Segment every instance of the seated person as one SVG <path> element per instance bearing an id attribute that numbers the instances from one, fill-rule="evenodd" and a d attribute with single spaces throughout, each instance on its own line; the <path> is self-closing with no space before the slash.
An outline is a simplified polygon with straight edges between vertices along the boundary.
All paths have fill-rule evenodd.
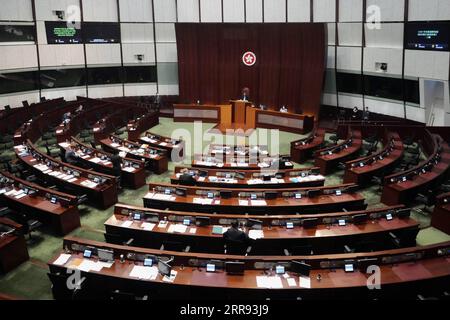
<path id="1" fill-rule="evenodd" d="M 184 185 L 195 185 L 196 183 L 196 181 L 194 177 L 186 171 L 183 171 L 179 177 L 179 184 Z"/>
<path id="2" fill-rule="evenodd" d="M 238 222 L 234 220 L 234 221 L 231 222 L 231 226 L 223 235 L 223 239 L 226 241 L 233 241 L 245 243 L 249 241 L 249 239 L 248 235 L 244 232 L 238 229 Z"/>
<path id="3" fill-rule="evenodd" d="M 65 162 L 73 165 L 77 165 L 78 163 L 78 156 L 75 152 L 75 147 L 77 146 L 73 143 L 71 143 L 69 147 L 67 149 L 65 153 Z"/>
<path id="4" fill-rule="evenodd" d="M 71 112 L 66 112 L 65 114 L 64 112 L 63 119 L 63 123 L 65 124 L 69 122 L 70 122 L 71 116 Z"/>

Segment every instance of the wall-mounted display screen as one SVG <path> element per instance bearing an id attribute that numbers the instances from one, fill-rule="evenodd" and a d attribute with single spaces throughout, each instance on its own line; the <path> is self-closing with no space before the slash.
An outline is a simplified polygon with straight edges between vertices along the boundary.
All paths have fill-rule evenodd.
<path id="1" fill-rule="evenodd" d="M 45 25 L 47 38 L 47 44 L 78 44 L 82 43 L 81 29 L 77 29 L 68 22 L 58 21 L 45 21 Z"/>
<path id="2" fill-rule="evenodd" d="M 82 24 L 83 35 L 84 43 L 120 43 L 120 27 L 118 23 L 100 22 L 86 22 Z"/>
<path id="3" fill-rule="evenodd" d="M 35 25 L 19 25 L 13 24 L 15 25 L 0 25 L 0 42 L 35 42 Z"/>
<path id="4" fill-rule="evenodd" d="M 450 33 L 450 22 L 431 22 L 417 23 L 405 23 L 405 49 L 424 50 L 449 51 Z"/>

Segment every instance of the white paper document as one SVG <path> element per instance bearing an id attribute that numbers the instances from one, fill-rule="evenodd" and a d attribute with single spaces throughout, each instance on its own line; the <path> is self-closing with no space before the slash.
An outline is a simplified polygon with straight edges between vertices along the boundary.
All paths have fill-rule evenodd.
<path id="1" fill-rule="evenodd" d="M 129 275 L 131 277 L 147 280 L 155 280 L 158 274 L 158 270 L 157 267 L 134 266 L 132 270 Z"/>
<path id="2" fill-rule="evenodd" d="M 121 225 L 122 227 L 126 227 L 129 228 L 133 223 L 133 221 L 131 220 L 126 220 L 128 221 L 124 221 Z"/>
<path id="3" fill-rule="evenodd" d="M 262 230 L 250 230 L 248 235 L 250 236 L 248 237 L 254 240 L 259 239 L 264 237 L 264 234 Z"/>
<path id="4" fill-rule="evenodd" d="M 153 229 L 156 225 L 157 224 L 145 222 L 141 224 L 141 226 L 143 229 L 144 230 L 149 231 L 153 230 Z"/>
<path id="5" fill-rule="evenodd" d="M 258 276 L 256 277 L 257 285 L 258 287 L 263 288 L 278 289 L 283 288 L 283 285 L 280 277 L 276 276 Z"/>
<path id="6" fill-rule="evenodd" d="M 310 277 L 306 277 L 303 276 L 299 277 L 299 286 L 303 288 L 311 288 L 311 281 Z"/>
<path id="7" fill-rule="evenodd" d="M 69 254 L 60 254 L 60 255 L 53 263 L 53 264 L 62 266 L 65 265 L 70 258 L 72 256 Z"/>

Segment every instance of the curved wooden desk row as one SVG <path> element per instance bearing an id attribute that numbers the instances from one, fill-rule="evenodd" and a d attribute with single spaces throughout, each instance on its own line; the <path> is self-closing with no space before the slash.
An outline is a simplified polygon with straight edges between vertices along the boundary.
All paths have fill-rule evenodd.
<path id="1" fill-rule="evenodd" d="M 355 183 L 361 185 L 363 185 L 370 181 L 373 176 L 380 176 L 384 177 L 386 173 L 392 171 L 398 163 L 402 160 L 404 149 L 402 141 L 397 132 L 386 132 L 384 139 L 384 143 L 385 147 L 380 151 L 374 154 L 351 161 L 346 162 L 346 168 L 344 176 L 344 183 Z"/>
<path id="2" fill-rule="evenodd" d="M 439 183 L 445 179 L 448 173 L 450 165 L 450 146 L 438 135 L 430 134 L 427 129 L 424 142 L 428 146 L 424 146 L 424 149 L 432 150 L 428 154 L 428 158 L 411 169 L 388 176 L 384 178 L 384 183 L 381 201 L 388 205 L 393 205 L 402 203 L 406 203 L 415 197 L 419 192 L 424 191 L 428 188 L 437 187 Z"/>
<path id="3" fill-rule="evenodd" d="M 315 159 L 315 166 L 319 167 L 321 174 L 326 175 L 335 169 L 340 162 L 344 162 L 348 160 L 357 156 L 360 151 L 362 147 L 362 136 L 360 130 L 354 130 L 349 127 L 346 139 L 342 142 L 337 145 L 315 151 L 314 155 Z"/>
<path id="4" fill-rule="evenodd" d="M 144 198 L 144 207 L 189 211 L 260 214 L 272 214 L 276 212 L 297 213 L 313 213 L 342 211 L 346 209 L 352 211 L 365 209 L 367 205 L 363 197 L 354 191 L 358 186 L 351 184 L 321 187 L 284 189 L 268 189 L 264 190 L 252 189 L 228 189 L 224 188 L 218 189 L 201 187 L 183 186 L 159 183 L 160 184 L 149 184 L 149 192 Z"/>
<path id="5" fill-rule="evenodd" d="M 40 186 L 20 179 L 6 172 L 0 171 L 0 193 L 2 201 L 6 205 L 11 209 L 26 215 L 30 219 L 35 219 L 51 227 L 54 232 L 61 235 L 65 235 L 72 231 L 80 226 L 80 219 L 77 204 L 77 197 L 49 189 Z"/>
<path id="6" fill-rule="evenodd" d="M 6 218 L 0 217 L 0 274 L 6 273 L 12 270 L 22 263 L 28 260 L 29 256 L 26 243 L 23 232 L 23 226 L 20 225 L 11 220 Z"/>
<path id="7" fill-rule="evenodd" d="M 159 113 L 156 109 L 154 112 L 148 112 L 142 116 L 136 118 L 129 121 L 127 125 L 128 139 L 132 141 L 138 141 L 142 133 L 159 124 Z"/>
<path id="8" fill-rule="evenodd" d="M 46 112 L 52 109 L 64 106 L 67 102 L 62 98 L 58 98 L 38 103 L 32 103 L 31 105 L 22 107 L 14 108 L 8 111 L 3 110 L 2 116 L 0 118 L 0 134 L 13 134 L 24 122 L 24 120 L 32 119 L 44 112 Z"/>
<path id="9" fill-rule="evenodd" d="M 307 137 L 296 141 L 292 141 L 290 145 L 290 154 L 293 161 L 298 163 L 302 163 L 308 160 L 313 154 L 315 150 L 322 148 L 324 143 L 326 130 L 321 128 L 315 128 L 311 134 Z"/>
<path id="10" fill-rule="evenodd" d="M 225 158 L 247 158 L 252 156 L 257 157 L 270 157 L 268 145 L 238 145 L 240 144 L 234 145 L 227 145 L 213 144 L 209 144 L 208 149 L 208 155 L 214 156 L 218 156 L 222 155 L 224 159 Z"/>
<path id="11" fill-rule="evenodd" d="M 130 247 L 66 237 L 64 241 L 64 252 L 49 261 L 50 273 L 71 276 L 67 269 L 79 269 L 89 284 L 92 296 L 99 298 L 108 298 L 112 291 L 119 290 L 136 294 L 148 294 L 154 299 L 176 299 L 185 298 L 187 294 L 193 299 L 234 299 L 295 298 L 300 296 L 304 299 L 313 298 L 334 298 L 343 299 L 368 297 L 369 291 L 367 287 L 368 278 L 371 274 L 366 267 L 373 265 L 380 267 L 381 290 L 371 290 L 374 294 L 378 293 L 384 297 L 399 298 L 398 290 L 402 290 L 402 298 L 413 297 L 425 287 L 432 285 L 436 289 L 448 289 L 450 278 L 449 242 L 431 246 L 407 248 L 369 253 L 360 253 L 314 256 L 247 256 L 249 257 L 172 252 Z M 145 258 L 170 262 L 172 276 L 164 278 L 155 267 L 142 267 Z M 114 261 L 110 267 L 97 263 L 96 253 L 97 249 L 112 250 Z M 230 269 L 230 262 L 237 260 L 244 263 L 244 276 L 229 274 L 222 267 Z M 291 269 L 293 265 L 292 261 L 303 261 L 312 267 L 307 277 L 308 267 L 301 277 Z M 276 275 L 274 271 L 277 265 L 285 266 L 285 275 Z M 93 259 L 83 258 L 84 249 L 93 250 Z M 215 264 L 217 272 L 206 272 L 206 264 Z M 354 272 L 344 272 L 344 265 L 354 265 Z M 125 258 L 120 262 L 120 254 Z"/>
<path id="12" fill-rule="evenodd" d="M 235 161 L 231 162 L 224 162 L 224 159 L 221 157 L 210 157 L 198 154 L 196 154 L 192 162 L 192 166 L 199 168 L 218 168 L 240 170 L 270 170 L 270 171 L 282 169 L 292 169 L 294 166 L 289 160 L 281 158 L 276 157 L 252 158 L 245 158 L 243 159 L 238 157 Z"/>
<path id="13" fill-rule="evenodd" d="M 59 108 L 54 108 L 50 110 L 46 111 L 31 119 L 26 122 L 18 129 L 16 131 L 14 135 L 14 141 L 15 145 L 18 145 L 24 143 L 28 140 L 35 142 L 51 127 L 56 127 L 60 123 L 62 118 L 65 113 L 70 112 L 74 112 L 80 105 L 83 105 L 83 108 L 88 108 L 88 105 L 79 101 L 75 101 L 65 104 Z"/>
<path id="14" fill-rule="evenodd" d="M 168 158 L 164 149 L 150 147 L 145 144 L 134 143 L 126 139 L 119 138 L 118 136 L 110 135 L 109 138 L 101 140 L 100 144 L 103 150 L 111 153 L 118 154 L 122 157 L 126 157 L 143 161 L 146 163 L 146 167 L 155 173 L 160 174 L 166 172 L 168 169 Z"/>
<path id="15" fill-rule="evenodd" d="M 106 138 L 117 129 L 127 126 L 128 122 L 131 120 L 144 115 L 149 112 L 147 109 L 135 106 L 131 106 L 129 107 L 120 107 L 116 109 L 113 113 L 110 113 L 101 119 L 95 124 L 93 128 L 94 134 L 94 138 L 97 143 L 101 140 Z M 153 113 L 155 111 L 150 111 Z"/>
<path id="16" fill-rule="evenodd" d="M 432 216 L 431 222 L 431 226 L 432 226 L 450 235 L 450 193 L 446 193 L 440 195 L 436 197 L 436 202 Z"/>
<path id="17" fill-rule="evenodd" d="M 265 172 L 248 170 L 240 172 L 232 170 L 208 169 L 200 169 L 189 167 L 180 167 L 176 166 L 174 171 L 174 175 L 171 176 L 171 184 L 181 184 L 179 178 L 182 173 L 187 173 L 193 176 L 195 180 L 195 185 L 203 187 L 223 188 L 257 188 L 259 189 L 274 188 L 316 187 L 324 185 L 325 178 L 317 172 L 319 168 L 309 168 L 282 170 L 276 172 L 264 174 Z"/>
<path id="18" fill-rule="evenodd" d="M 75 144 L 75 153 L 79 156 L 78 160 L 83 166 L 108 175 L 115 176 L 115 171 L 111 159 L 111 154 L 101 150 L 92 148 L 92 147 L 82 143 L 72 136 L 69 142 L 58 143 L 63 153 L 69 148 L 70 143 Z M 121 158 L 121 184 L 130 188 L 137 189 L 145 185 L 146 181 L 145 163 L 143 161 L 129 158 Z"/>
<path id="19" fill-rule="evenodd" d="M 81 111 L 76 110 L 72 113 L 70 118 L 61 122 L 58 126 L 55 131 L 57 142 L 60 143 L 70 139 L 71 136 L 76 136 L 83 129 L 89 128 L 97 121 L 102 117 L 110 113 L 112 109 L 112 105 L 108 103 L 101 103 L 103 104 L 96 105 L 90 108 L 85 108 Z"/>
<path id="20" fill-rule="evenodd" d="M 250 236 L 252 249 L 250 255 L 284 255 L 285 249 L 295 255 L 299 252 L 306 254 L 343 253 L 345 245 L 356 251 L 375 250 L 391 249 L 397 246 L 414 246 L 419 224 L 408 217 L 409 209 L 405 213 L 401 208 L 386 208 L 355 214 L 341 213 L 313 216 L 279 216 L 275 218 L 264 216 L 261 220 L 239 216 L 190 214 L 186 212 L 171 212 L 118 205 L 115 209 L 116 214 L 105 222 L 106 238 L 108 242 L 121 244 L 132 238 L 134 246 L 159 249 L 162 245 L 173 245 L 175 250 L 181 250 L 188 245 L 191 252 L 218 253 L 224 253 L 224 242 L 222 234 L 227 230 L 231 221 L 238 220 L 241 225 L 241 229 Z M 398 243 L 393 242 L 392 233 L 397 239 Z M 337 223 L 323 224 L 324 221 Z M 373 217 L 369 222 L 369 216 Z"/>
<path id="21" fill-rule="evenodd" d="M 178 139 L 174 139 L 167 137 L 155 134 L 151 132 L 146 132 L 143 136 L 136 139 L 140 144 L 146 144 L 153 147 L 166 150 L 168 157 L 173 161 L 175 157 L 181 159 L 183 159 L 185 144 L 184 140 Z M 171 156 L 175 151 L 174 157 Z M 131 140 L 133 139 L 128 138 Z"/>
<path id="22" fill-rule="evenodd" d="M 71 194 L 81 195 L 86 194 L 91 203 L 100 208 L 107 208 L 116 203 L 118 199 L 117 188 L 117 181 L 116 177 L 111 176 L 73 166 L 55 159 L 38 150 L 29 140 L 26 145 L 21 145 L 14 148 L 17 156 L 35 175 L 43 180 L 53 183 Z"/>

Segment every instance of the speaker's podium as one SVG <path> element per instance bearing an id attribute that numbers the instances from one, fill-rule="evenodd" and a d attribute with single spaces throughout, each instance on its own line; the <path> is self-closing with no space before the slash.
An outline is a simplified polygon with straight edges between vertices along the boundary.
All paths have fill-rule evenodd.
<path id="1" fill-rule="evenodd" d="M 230 100 L 230 103 L 232 107 L 232 123 L 239 125 L 237 124 L 244 126 L 246 123 L 246 113 L 247 107 L 252 105 L 252 103 L 248 101 L 244 100 Z"/>
<path id="2" fill-rule="evenodd" d="M 254 120 L 247 119 L 248 116 L 247 111 L 252 105 L 252 103 L 248 101 L 244 100 L 230 100 L 231 110 L 231 124 L 222 121 L 215 127 L 224 133 L 228 130 L 241 131 L 240 134 L 248 135 L 252 132 L 255 127 L 254 124 Z"/>

